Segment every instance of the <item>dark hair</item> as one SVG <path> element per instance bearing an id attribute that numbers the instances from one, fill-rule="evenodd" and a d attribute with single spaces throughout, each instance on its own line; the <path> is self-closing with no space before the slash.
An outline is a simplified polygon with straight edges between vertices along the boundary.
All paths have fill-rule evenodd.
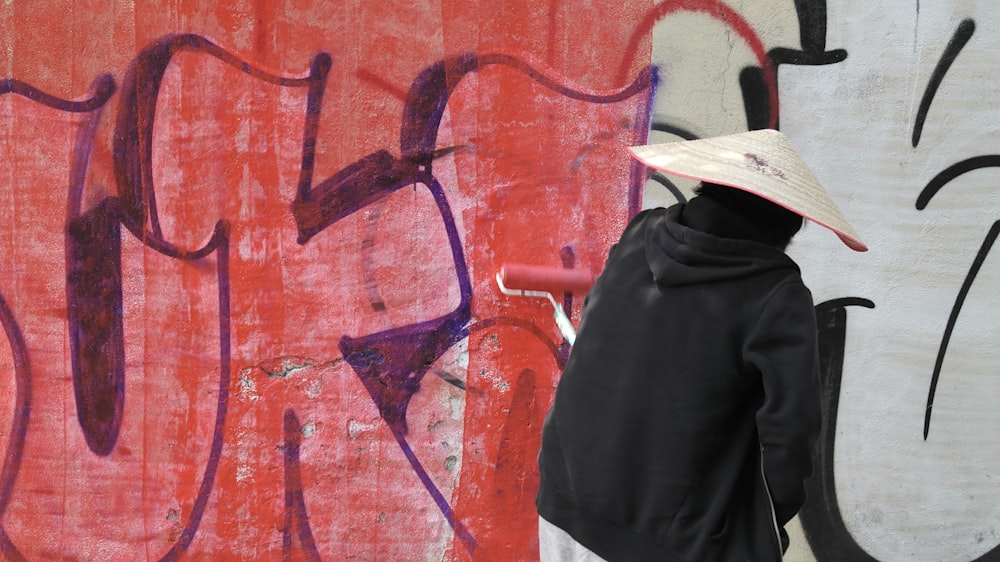
<path id="1" fill-rule="evenodd" d="M 786 248 L 791 239 L 803 226 L 803 217 L 796 213 L 756 195 L 741 189 L 707 182 L 703 182 L 694 189 L 696 194 L 710 198 L 721 205 L 741 215 L 755 226 L 762 236 L 762 242 L 782 249 Z"/>

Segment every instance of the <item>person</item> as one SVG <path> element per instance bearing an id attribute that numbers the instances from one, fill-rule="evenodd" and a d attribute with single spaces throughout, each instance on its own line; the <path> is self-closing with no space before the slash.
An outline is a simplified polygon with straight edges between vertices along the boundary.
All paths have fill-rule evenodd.
<path id="1" fill-rule="evenodd" d="M 760 130 L 719 137 L 629 148 L 648 167 L 703 182 L 689 203 L 642 211 L 629 222 L 584 302 L 577 337 L 544 423 L 539 457 L 540 483 L 537 499 L 541 561 L 780 561 L 789 543 L 784 527 L 804 503 L 804 481 L 812 471 L 814 445 L 821 422 L 815 314 L 811 294 L 801 279 L 799 267 L 783 250 L 807 218 L 832 230 L 852 249 L 863 252 L 867 248 L 787 139 L 777 130 Z"/>

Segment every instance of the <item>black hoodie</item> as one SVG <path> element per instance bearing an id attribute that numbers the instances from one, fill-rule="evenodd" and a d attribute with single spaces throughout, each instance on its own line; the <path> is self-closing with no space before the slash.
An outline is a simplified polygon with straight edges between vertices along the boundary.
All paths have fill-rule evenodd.
<path id="1" fill-rule="evenodd" d="M 608 561 L 779 561 L 788 542 L 782 526 L 794 516 L 804 501 L 803 481 L 811 473 L 813 445 L 820 425 L 816 324 L 812 300 L 795 263 L 780 249 L 753 241 L 753 226 L 703 196 L 688 204 L 644 211 L 634 218 L 609 254 L 605 268 L 586 298 L 577 338 L 545 423 L 539 461 L 542 482 L 536 502 L 541 516 L 569 533 L 576 540 Z"/>

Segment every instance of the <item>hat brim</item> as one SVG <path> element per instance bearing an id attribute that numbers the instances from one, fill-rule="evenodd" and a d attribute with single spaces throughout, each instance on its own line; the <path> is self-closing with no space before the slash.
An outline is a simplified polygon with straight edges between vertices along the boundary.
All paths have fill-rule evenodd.
<path id="1" fill-rule="evenodd" d="M 869 250 L 784 134 L 772 129 L 762 129 L 732 135 L 648 145 L 629 147 L 631 154 L 646 166 L 672 175 L 729 186 L 752 193 L 792 211 L 832 231 L 852 250 L 863 252 Z"/>

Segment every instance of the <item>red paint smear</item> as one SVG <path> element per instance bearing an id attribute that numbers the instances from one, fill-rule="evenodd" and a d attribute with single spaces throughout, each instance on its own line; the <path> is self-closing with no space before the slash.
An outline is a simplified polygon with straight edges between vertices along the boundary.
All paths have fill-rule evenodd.
<path id="1" fill-rule="evenodd" d="M 292 410 L 312 435 L 300 440 L 301 484 L 317 553 L 298 537 L 289 548 L 292 558 L 404 560 L 445 551 L 449 529 L 350 368 L 337 356 L 336 339 L 423 320 L 453 304 L 454 272 L 441 240 L 441 224 L 423 186 L 408 189 L 332 226 L 304 246 L 297 244 L 290 210 L 299 163 L 306 92 L 262 84 L 197 54 L 184 53 L 172 64 L 157 111 L 154 160 L 157 206 L 167 240 L 185 247 L 200 247 L 221 219 L 231 228 L 232 380 L 221 460 L 207 510 L 183 559 L 281 559 L 285 521 L 284 414 Z M 473 321 L 501 317 L 511 321 L 473 332 L 466 371 L 444 361 L 471 389 L 465 393 L 429 375 L 411 405 L 411 447 L 481 544 L 477 557 L 526 561 L 535 557 L 534 457 L 559 368 L 554 351 L 558 336 L 547 303 L 502 297 L 492 278 L 501 259 L 558 266 L 563 248 L 572 246 L 579 266 L 597 270 L 628 214 L 629 158 L 624 150 L 644 127 L 645 95 L 603 106 L 570 100 L 509 69 L 493 68 L 469 78 L 449 103 L 451 141 L 469 147 L 434 166 L 457 215 L 475 290 Z M 90 455 L 77 427 L 65 347 L 65 296 L 60 289 L 67 166 L 79 120 L 19 98 L 8 115 L 25 137 L 8 135 L 3 149 L 17 170 L 4 237 L 6 262 L 0 281 L 26 337 L 33 364 L 33 401 L 23 465 L 3 521 L 5 531 L 28 559 L 101 558 L 158 560 L 174 543 L 190 518 L 212 436 L 219 374 L 219 293 L 216 255 L 190 262 L 166 258 L 127 233 L 122 237 L 127 367 L 125 418 L 118 446 L 108 458 Z M 402 89 L 425 67 L 457 51 L 547 53 L 557 81 L 596 84 L 621 60 L 617 51 L 593 48 L 593 36 L 627 38 L 630 19 L 588 21 L 588 15 L 558 8 L 560 2 L 495 6 L 445 1 L 441 10 L 390 3 L 354 14 L 331 3 L 299 0 L 274 13 L 257 1 L 252 31 L 238 24 L 239 2 L 222 2 L 206 12 L 191 2 L 136 2 L 134 12 L 57 11 L 39 2 L 13 5 L 14 75 L 65 98 L 79 97 L 99 71 L 121 78 L 136 51 L 167 33 L 192 30 L 274 72 L 300 76 L 315 52 L 329 49 L 335 61 L 322 111 L 316 182 L 376 149 L 397 150 Z M 85 208 L 115 191 L 111 145 L 117 100 L 108 105 L 88 178 Z M 439 406 L 441 396 L 465 400 L 464 418 L 452 419 Z M 364 272 L 371 271 L 387 310 L 373 311 Z M 462 457 L 460 480 L 444 466 L 449 454 Z M 562 43 L 551 38 L 557 25 L 573 31 Z M 447 559 L 466 557 L 462 544 Z"/>
<path id="2" fill-rule="evenodd" d="M 474 290 L 473 318 L 483 321 L 502 317 L 511 321 L 473 330 L 469 340 L 464 450 L 460 488 L 455 491 L 455 512 L 477 539 L 476 560 L 530 560 L 537 555 L 537 516 L 532 505 L 537 483 L 536 457 L 542 420 L 551 400 L 560 368 L 552 347 L 559 337 L 547 300 L 501 296 L 493 279 L 501 263 L 507 261 L 560 267 L 563 248 L 572 247 L 578 268 L 600 270 L 608 248 L 627 218 L 630 162 L 624 147 L 631 143 L 648 98 L 648 90 L 618 103 L 599 104 L 573 100 L 540 85 L 509 66 L 480 69 L 474 81 L 458 86 L 449 103 L 452 130 L 465 135 L 452 141 L 471 148 L 454 153 L 457 176 L 446 185 L 464 204 L 465 241 Z M 451 550 L 455 556 L 466 556 L 459 543 Z M 523 329 L 525 325 L 537 327 L 537 331 Z M 563 85 L 567 79 L 553 75 Z"/>

